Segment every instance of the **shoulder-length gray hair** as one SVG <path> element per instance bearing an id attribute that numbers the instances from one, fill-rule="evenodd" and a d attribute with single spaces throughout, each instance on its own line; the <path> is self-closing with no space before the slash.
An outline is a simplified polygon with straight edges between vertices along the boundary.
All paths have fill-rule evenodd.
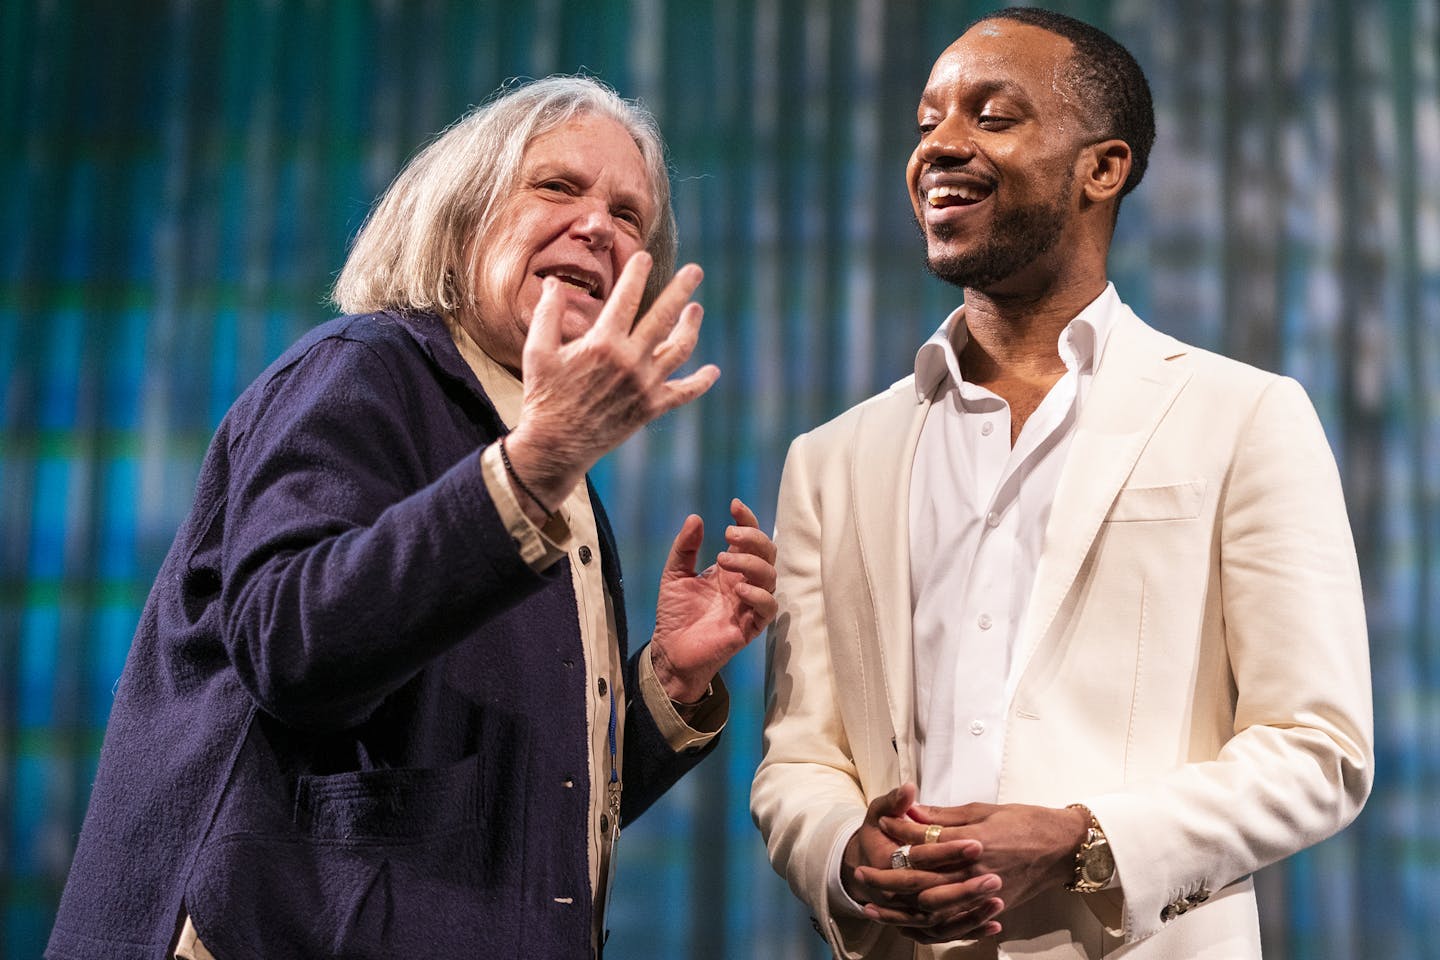
<path id="1" fill-rule="evenodd" d="M 642 310 L 656 297 L 674 272 L 677 242 L 663 142 L 653 115 L 637 102 L 621 98 L 612 88 L 590 77 L 554 76 L 516 86 L 507 85 L 449 127 L 409 161 L 379 200 L 356 237 L 331 297 L 344 313 L 362 313 L 388 309 L 406 312 L 425 311 L 451 315 L 476 308 L 474 279 L 485 241 L 503 204 L 516 187 L 525 149 L 532 140 L 584 114 L 615 119 L 632 135 L 646 165 L 657 214 L 645 247 L 654 259 Z"/>

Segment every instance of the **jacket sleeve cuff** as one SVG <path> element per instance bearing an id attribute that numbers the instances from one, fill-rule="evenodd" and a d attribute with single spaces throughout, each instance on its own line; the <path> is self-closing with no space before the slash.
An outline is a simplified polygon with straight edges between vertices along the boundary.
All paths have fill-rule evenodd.
<path id="1" fill-rule="evenodd" d="M 656 676 L 650 654 L 651 650 L 648 645 L 639 658 L 638 668 L 641 696 L 660 732 L 672 750 L 677 752 L 698 750 L 715 738 L 723 729 L 728 718 L 729 696 L 728 691 L 718 673 L 713 681 L 711 692 L 698 705 L 688 724 L 681 716 Z"/>
<path id="2" fill-rule="evenodd" d="M 511 485 L 501 458 L 498 443 L 492 443 L 481 451 L 482 476 L 498 515 L 524 561 L 537 573 L 545 570 L 565 554 L 571 535 L 562 507 L 543 527 L 537 527 L 525 514 Z"/>
<path id="3" fill-rule="evenodd" d="M 864 816 L 858 816 L 850 823 L 846 824 L 838 834 L 829 856 L 827 871 L 828 883 L 828 901 L 833 916 L 864 918 L 863 907 L 848 894 L 844 887 L 841 872 L 843 868 L 843 857 L 850 838 L 864 824 Z"/>

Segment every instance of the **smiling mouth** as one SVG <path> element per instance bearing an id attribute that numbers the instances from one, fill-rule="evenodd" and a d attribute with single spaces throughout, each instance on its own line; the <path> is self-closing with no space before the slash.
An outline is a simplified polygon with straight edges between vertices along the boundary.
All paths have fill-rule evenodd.
<path id="1" fill-rule="evenodd" d="M 539 270 L 535 275 L 542 278 L 552 276 L 561 282 L 583 291 L 595 300 L 602 300 L 603 296 L 600 289 L 601 284 L 599 278 L 589 273 L 562 267 Z"/>
<path id="2" fill-rule="evenodd" d="M 966 206 L 981 202 L 991 194 L 992 189 L 974 185 L 944 185 L 928 189 L 924 197 L 931 208 L 942 208 L 956 206 Z"/>

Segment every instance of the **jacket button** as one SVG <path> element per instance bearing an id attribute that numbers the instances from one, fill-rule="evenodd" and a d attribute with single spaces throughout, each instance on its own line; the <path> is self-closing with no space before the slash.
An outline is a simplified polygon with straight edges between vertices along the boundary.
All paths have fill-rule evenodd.
<path id="1" fill-rule="evenodd" d="M 608 834 L 610 826 L 609 819 L 607 814 L 602 813 L 600 820 L 600 829 L 602 834 Z"/>
<path id="2" fill-rule="evenodd" d="M 599 695 L 603 697 L 607 694 L 608 686 L 606 679 L 602 677 L 597 680 L 597 687 Z"/>
<path id="3" fill-rule="evenodd" d="M 591 562 L 593 554 L 589 546 L 587 545 L 581 545 L 578 552 L 579 558 L 583 564 L 587 565 Z"/>

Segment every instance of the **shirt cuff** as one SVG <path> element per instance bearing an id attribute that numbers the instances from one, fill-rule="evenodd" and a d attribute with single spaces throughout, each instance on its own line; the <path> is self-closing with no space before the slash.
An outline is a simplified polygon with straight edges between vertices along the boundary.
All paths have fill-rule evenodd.
<path id="1" fill-rule="evenodd" d="M 829 903 L 832 914 L 841 916 L 864 917 L 863 907 L 848 894 L 844 887 L 841 875 L 844 853 L 850 839 L 863 825 L 865 819 L 863 815 L 847 823 L 838 835 L 827 862 L 828 892 Z"/>
<path id="2" fill-rule="evenodd" d="M 499 516 L 522 558 L 536 573 L 541 572 L 565 555 L 571 535 L 563 510 L 557 511 L 543 527 L 537 527 L 525 514 L 517 498 L 506 471 L 497 443 L 492 443 L 481 451 L 482 474 L 485 484 Z"/>
<path id="3" fill-rule="evenodd" d="M 650 648 L 648 644 L 638 663 L 639 683 L 643 700 L 670 747 L 677 752 L 702 748 L 723 730 L 728 717 L 729 693 L 719 675 L 713 679 L 711 693 L 700 701 L 688 724 L 680 715 L 655 674 Z"/>

